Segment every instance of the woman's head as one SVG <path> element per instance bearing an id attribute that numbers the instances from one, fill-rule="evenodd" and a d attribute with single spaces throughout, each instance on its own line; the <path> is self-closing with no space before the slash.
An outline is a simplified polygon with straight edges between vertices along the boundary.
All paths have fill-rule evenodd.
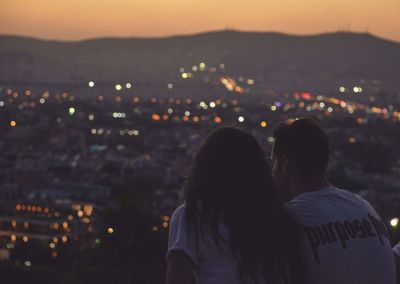
<path id="1" fill-rule="evenodd" d="M 195 155 L 193 160 L 185 189 L 186 198 L 195 198 L 206 206 L 221 213 L 235 212 L 239 213 L 237 206 L 243 206 L 250 202 L 254 202 L 256 197 L 261 194 L 265 194 L 272 190 L 273 182 L 262 150 L 256 139 L 249 133 L 238 128 L 230 127 L 225 127 L 214 131 L 208 137 Z"/>
<path id="2" fill-rule="evenodd" d="M 292 246 L 298 245 L 300 233 L 298 228 L 283 208 L 277 197 L 269 167 L 262 149 L 255 137 L 243 130 L 233 127 L 225 127 L 213 131 L 207 138 L 193 158 L 188 177 L 184 187 L 187 212 L 188 229 L 196 231 L 195 235 L 201 237 L 205 230 L 209 231 L 217 244 L 223 240 L 219 234 L 219 226 L 221 219 L 229 229 L 230 237 L 229 244 L 238 260 L 240 272 L 244 281 L 254 278 L 259 274 L 265 274 L 265 278 L 273 278 L 276 271 L 282 273 L 288 270 Z"/>

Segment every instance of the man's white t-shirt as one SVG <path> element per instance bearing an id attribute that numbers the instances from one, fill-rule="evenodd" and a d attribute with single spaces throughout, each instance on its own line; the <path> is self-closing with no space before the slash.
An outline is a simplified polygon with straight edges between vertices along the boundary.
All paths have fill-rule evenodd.
<path id="1" fill-rule="evenodd" d="M 306 255 L 309 284 L 396 284 L 396 277 L 394 256 L 385 226 L 378 215 L 369 203 L 357 195 L 345 190 L 337 189 L 331 185 L 321 190 L 302 194 L 287 202 L 287 209 L 304 230 L 304 247 Z"/>

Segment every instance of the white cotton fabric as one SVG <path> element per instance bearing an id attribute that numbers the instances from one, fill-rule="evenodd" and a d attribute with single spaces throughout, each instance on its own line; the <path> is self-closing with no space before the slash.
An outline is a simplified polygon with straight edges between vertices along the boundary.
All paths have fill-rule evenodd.
<path id="1" fill-rule="evenodd" d="M 212 239 L 206 235 L 204 240 L 200 238 L 199 247 L 198 251 L 196 250 L 193 238 L 189 238 L 186 231 L 185 212 L 185 206 L 183 205 L 176 209 L 172 216 L 170 225 L 168 251 L 167 252 L 167 258 L 176 250 L 184 252 L 192 259 L 196 266 L 195 269 L 196 280 L 198 284 L 240 284 L 237 266 L 237 262 L 227 244 L 221 242 L 220 249 L 218 249 Z M 228 230 L 222 223 L 220 229 L 221 234 L 227 241 L 228 237 Z"/>
<path id="2" fill-rule="evenodd" d="M 384 223 L 369 203 L 357 195 L 345 190 L 338 189 L 331 185 L 321 190 L 302 194 L 296 197 L 287 204 L 287 208 L 291 214 L 304 229 L 305 234 L 304 243 L 304 248 L 306 252 L 309 275 L 309 284 L 396 284 L 396 278 L 394 256 Z"/>
<path id="3" fill-rule="evenodd" d="M 209 234 L 205 233 L 205 239 L 200 238 L 198 250 L 195 247 L 193 238 L 189 238 L 186 231 L 185 212 L 185 206 L 183 205 L 176 209 L 172 216 L 170 225 L 168 251 L 167 252 L 167 259 L 176 250 L 184 252 L 192 259 L 195 264 L 195 270 L 196 284 L 241 284 L 238 269 L 237 261 L 232 252 L 227 242 L 229 241 L 229 232 L 227 227 L 221 221 L 219 230 L 222 237 L 226 242 L 220 242 L 220 248 L 217 247 Z M 270 284 L 263 282 L 259 282 L 259 284 Z"/>
<path id="4" fill-rule="evenodd" d="M 399 257 L 400 257 L 400 243 L 398 243 L 393 249 L 394 253 Z"/>

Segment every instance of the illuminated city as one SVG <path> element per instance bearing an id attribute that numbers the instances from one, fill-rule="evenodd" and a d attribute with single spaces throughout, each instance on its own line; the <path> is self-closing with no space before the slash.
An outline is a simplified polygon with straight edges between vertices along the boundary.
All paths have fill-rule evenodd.
<path id="1" fill-rule="evenodd" d="M 113 6 L 91 0 L 81 4 L 64 1 L 57 3 L 15 0 L 4 4 L 11 15 L 3 15 L 0 30 L 0 160 L 2 167 L 0 178 L 0 269 L 7 283 L 165 283 L 166 265 L 165 256 L 172 213 L 184 200 L 183 187 L 191 160 L 204 139 L 213 130 L 223 126 L 235 126 L 245 129 L 257 138 L 269 161 L 274 141 L 272 131 L 281 120 L 308 117 L 317 119 L 326 131 L 332 143 L 328 176 L 333 185 L 351 190 L 371 203 L 387 227 L 391 244 L 400 243 L 400 79 L 399 75 L 400 49 L 398 30 L 380 20 L 387 17 L 389 23 L 396 21 L 398 4 L 389 3 L 379 10 L 370 3 L 362 7 L 350 0 L 344 7 L 335 4 L 330 14 L 323 3 L 313 7 L 291 3 L 284 14 L 279 3 L 212 3 L 208 1 L 190 9 L 181 3 L 158 3 L 159 9 L 125 1 Z M 252 31 L 237 30 L 232 15 L 238 16 L 237 25 Z M 55 20 L 56 11 L 65 14 L 65 19 Z M 259 13 L 270 4 L 271 12 Z M 362 26 L 363 21 L 371 24 L 371 30 Z M 287 17 L 279 22 L 281 12 Z"/>
<path id="2" fill-rule="evenodd" d="M 119 235 L 116 226 L 99 218 L 107 208 L 117 201 L 122 187 L 129 191 L 142 191 L 138 187 L 148 187 L 149 192 L 139 193 L 150 200 L 151 211 L 157 216 L 152 223 L 147 224 L 148 230 L 156 234 L 167 229 L 170 214 L 182 198 L 181 187 L 188 163 L 203 135 L 221 125 L 236 125 L 252 131 L 269 151 L 272 143 L 271 129 L 279 120 L 289 117 L 312 116 L 323 120 L 334 144 L 330 173 L 339 185 L 350 186 L 369 199 L 384 213 L 394 239 L 400 237 L 396 229 L 399 224 L 394 204 L 400 202 L 399 185 L 400 162 L 397 149 L 399 141 L 398 130 L 400 122 L 399 104 L 390 103 L 398 100 L 395 94 L 385 94 L 378 80 L 369 81 L 363 80 L 322 93 L 314 94 L 305 90 L 281 93 L 270 91 L 264 96 L 253 94 L 253 88 L 262 83 L 255 79 L 242 77 L 229 73 L 229 65 L 207 66 L 204 61 L 189 67 L 177 67 L 177 80 L 163 86 L 141 86 L 139 82 L 123 82 L 107 85 L 90 81 L 85 85 L 69 90 L 58 87 L 36 87 L 3 83 L 0 90 L 2 145 L 3 181 L 1 222 L 2 258 L 15 260 L 29 266 L 48 261 L 44 258 L 27 257 L 24 253 L 31 244 L 47 248 L 44 254 L 54 259 L 62 257 L 70 251 L 94 248 L 101 245 L 102 235 Z M 193 88 L 209 90 L 206 95 L 195 97 L 187 94 L 191 87 L 189 80 L 195 80 Z M 150 95 L 156 90 L 166 95 L 160 96 Z"/>

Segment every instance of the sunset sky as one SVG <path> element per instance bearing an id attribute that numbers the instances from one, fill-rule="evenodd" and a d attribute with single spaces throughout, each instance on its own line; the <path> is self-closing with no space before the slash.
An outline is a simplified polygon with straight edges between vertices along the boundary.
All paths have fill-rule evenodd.
<path id="1" fill-rule="evenodd" d="M 249 0 L 245 1 L 233 0 L 0 0 L 0 34 L 17 35 L 24 35 L 48 39 L 74 40 L 107 36 L 120 37 L 128 37 L 137 36 L 146 37 L 196 33 L 206 31 L 219 30 L 227 28 L 248 31 L 276 31 L 293 34 L 312 34 L 342 30 L 348 30 L 360 32 L 368 31 L 373 34 L 400 42 L 400 0 Z"/>

